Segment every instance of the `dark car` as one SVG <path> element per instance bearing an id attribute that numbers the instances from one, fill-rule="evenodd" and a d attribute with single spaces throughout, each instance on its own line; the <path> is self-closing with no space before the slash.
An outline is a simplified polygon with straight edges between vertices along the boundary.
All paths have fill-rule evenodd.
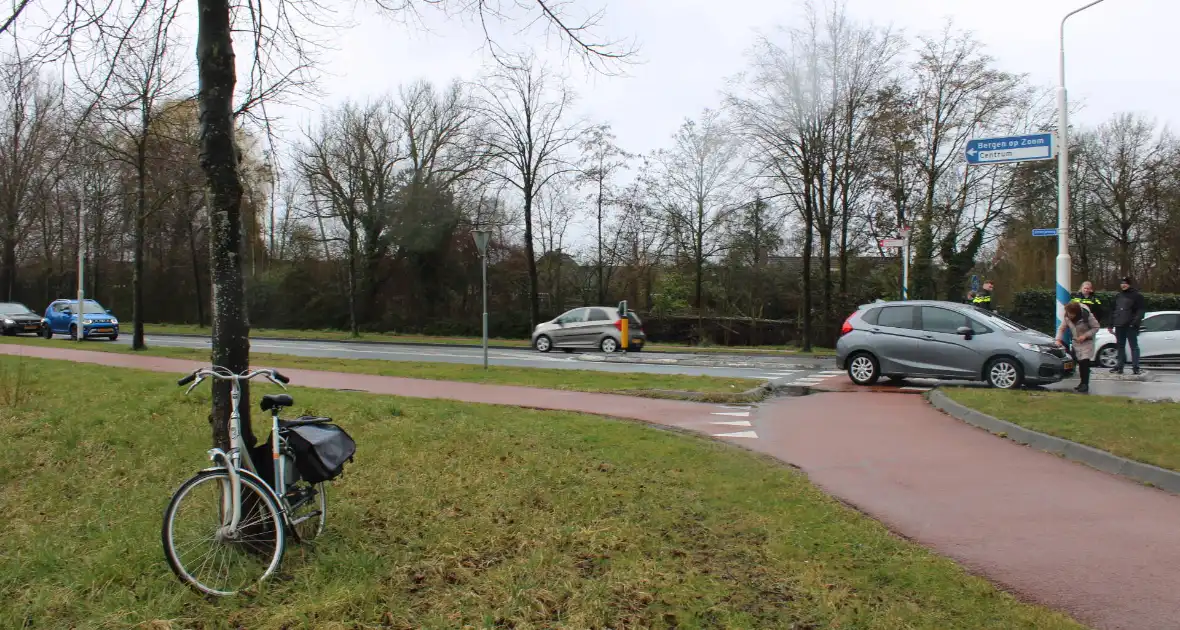
<path id="1" fill-rule="evenodd" d="M 4 336 L 11 336 L 24 333 L 33 334 L 40 334 L 44 322 L 41 316 L 33 312 L 22 303 L 0 303 L 0 330 Z"/>

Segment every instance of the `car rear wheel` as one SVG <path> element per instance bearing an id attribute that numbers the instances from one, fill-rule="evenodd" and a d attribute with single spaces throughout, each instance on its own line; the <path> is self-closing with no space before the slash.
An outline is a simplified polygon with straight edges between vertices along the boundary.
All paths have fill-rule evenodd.
<path id="1" fill-rule="evenodd" d="M 1115 368 L 1117 365 L 1117 347 L 1113 345 L 1107 345 L 1102 347 L 1097 354 L 1097 361 L 1102 368 Z"/>
<path id="2" fill-rule="evenodd" d="M 858 353 L 849 358 L 847 372 L 851 380 L 858 385 L 867 386 L 872 385 L 877 382 L 880 376 L 878 361 L 871 354 L 865 353 Z"/>
<path id="3" fill-rule="evenodd" d="M 544 353 L 551 351 L 553 346 L 552 341 L 547 335 L 541 335 L 534 341 L 534 346 L 537 351 Z"/>
<path id="4" fill-rule="evenodd" d="M 69 335 L 71 340 L 77 340 L 77 325 L 71 325 L 69 331 Z"/>
<path id="5" fill-rule="evenodd" d="M 1020 387 L 1024 378 L 1022 369 L 1018 363 L 1012 359 L 1001 357 L 991 361 L 985 370 L 985 379 L 990 386 L 999 389 L 1015 389 Z"/>
<path id="6" fill-rule="evenodd" d="M 610 354 L 616 352 L 619 347 L 619 342 L 612 337 L 604 337 L 600 343 L 600 348 L 602 352 Z"/>

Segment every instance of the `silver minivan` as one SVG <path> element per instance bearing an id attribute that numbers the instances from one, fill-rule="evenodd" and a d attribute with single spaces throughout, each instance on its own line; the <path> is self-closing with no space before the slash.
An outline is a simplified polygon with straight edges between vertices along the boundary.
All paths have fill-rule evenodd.
<path id="1" fill-rule="evenodd" d="M 1065 351 L 1055 345 L 1053 337 L 1026 327 L 989 311 L 969 305 L 937 301 L 903 301 L 899 302 L 879 302 L 862 306 L 844 322 L 837 345 L 837 361 L 840 369 L 846 369 L 851 380 L 860 385 L 872 385 L 882 376 L 895 380 L 910 378 L 983 381 L 996 388 L 1011 389 L 1022 386 L 1055 383 L 1073 374 L 1073 361 Z"/>
<path id="2" fill-rule="evenodd" d="M 556 348 L 571 352 L 577 349 L 598 349 L 607 353 L 614 353 L 621 349 L 621 320 L 617 307 L 584 307 L 573 309 L 548 322 L 538 324 L 532 334 L 532 346 L 540 352 L 548 352 Z M 641 351 L 646 341 L 641 319 L 632 312 L 628 312 L 629 351 Z"/>

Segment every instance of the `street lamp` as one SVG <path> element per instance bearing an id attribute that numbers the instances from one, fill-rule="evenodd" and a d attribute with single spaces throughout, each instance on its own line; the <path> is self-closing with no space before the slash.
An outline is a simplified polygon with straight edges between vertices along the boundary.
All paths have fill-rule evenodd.
<path id="1" fill-rule="evenodd" d="M 1059 137 L 1060 146 L 1058 152 L 1058 254 L 1056 260 L 1056 325 L 1059 327 L 1064 317 L 1064 308 L 1071 298 L 1071 260 L 1068 241 L 1069 233 L 1069 132 L 1066 89 L 1065 84 L 1065 51 L 1064 36 L 1066 19 L 1103 1 L 1093 1 L 1067 14 L 1062 18 L 1060 28 L 1059 73 L 1059 83 L 1057 94 Z"/>
<path id="2" fill-rule="evenodd" d="M 488 319 L 487 296 L 487 249 L 491 236 L 491 230 L 486 229 L 473 229 L 471 232 L 481 258 L 482 274 L 482 302 L 483 306 L 482 319 L 482 340 L 484 369 L 488 370 Z"/>

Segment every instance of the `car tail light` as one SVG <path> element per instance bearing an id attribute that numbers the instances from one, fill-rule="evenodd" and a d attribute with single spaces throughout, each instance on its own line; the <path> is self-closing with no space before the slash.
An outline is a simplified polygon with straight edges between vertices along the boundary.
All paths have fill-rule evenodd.
<path id="1" fill-rule="evenodd" d="M 853 330 L 853 327 L 851 323 L 851 319 L 855 314 L 848 316 L 844 322 L 841 329 L 841 335 L 847 334 Z"/>
<path id="2" fill-rule="evenodd" d="M 621 332 L 622 328 L 623 321 L 624 320 L 620 319 L 614 322 L 614 327 Z"/>

